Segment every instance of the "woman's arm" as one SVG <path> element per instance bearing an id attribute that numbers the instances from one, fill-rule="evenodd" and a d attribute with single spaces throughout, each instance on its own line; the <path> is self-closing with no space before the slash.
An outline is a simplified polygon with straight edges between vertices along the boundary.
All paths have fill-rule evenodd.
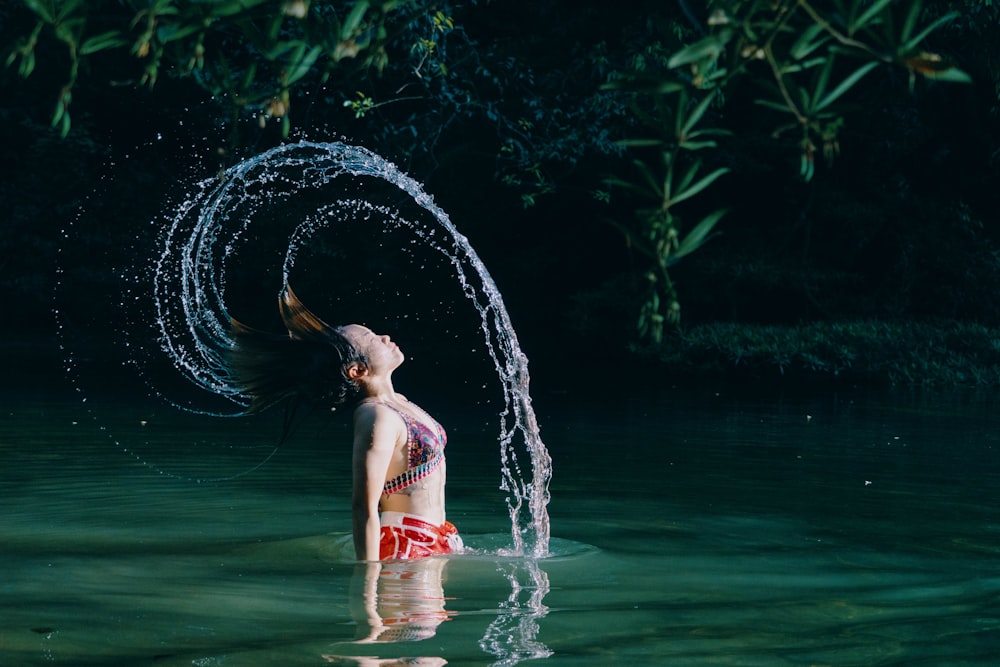
<path id="1" fill-rule="evenodd" d="M 359 560 L 379 561 L 380 525 L 378 507 L 390 462 L 402 428 L 402 421 L 391 410 L 375 405 L 363 405 L 356 408 L 354 423 L 352 513 L 353 533 L 356 555 Z"/>

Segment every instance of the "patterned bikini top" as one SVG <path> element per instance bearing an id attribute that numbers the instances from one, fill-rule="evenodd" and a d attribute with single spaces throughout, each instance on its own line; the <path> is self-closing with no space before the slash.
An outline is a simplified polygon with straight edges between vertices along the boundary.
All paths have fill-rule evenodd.
<path id="1" fill-rule="evenodd" d="M 408 468 L 403 473 L 385 482 L 384 493 L 388 495 L 398 493 L 431 474 L 444 460 L 444 450 L 447 440 L 446 434 L 442 426 L 432 418 L 430 418 L 434 426 L 433 430 L 417 420 L 392 406 L 388 406 L 399 414 L 407 428 Z"/>

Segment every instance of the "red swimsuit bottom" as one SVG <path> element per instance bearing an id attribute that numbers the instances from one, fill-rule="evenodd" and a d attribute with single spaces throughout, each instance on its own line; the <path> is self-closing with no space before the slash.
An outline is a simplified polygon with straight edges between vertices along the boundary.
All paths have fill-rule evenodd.
<path id="1" fill-rule="evenodd" d="M 462 550 L 463 544 L 455 526 L 446 520 L 441 526 L 434 525 L 418 516 L 399 512 L 383 512 L 380 517 L 381 521 L 379 556 L 380 560 L 398 559 L 412 559 L 458 552 Z"/>

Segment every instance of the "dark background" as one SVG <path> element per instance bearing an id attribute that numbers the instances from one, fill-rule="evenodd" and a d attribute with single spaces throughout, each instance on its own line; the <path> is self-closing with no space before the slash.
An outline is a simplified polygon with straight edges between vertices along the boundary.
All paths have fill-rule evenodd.
<path id="1" fill-rule="evenodd" d="M 647 2 L 627 12 L 600 2 L 480 2 L 449 5 L 461 33 L 449 42 L 450 79 L 417 101 L 386 105 L 359 120 L 342 102 L 351 92 L 329 84 L 302 88 L 293 99 L 292 135 L 319 141 L 342 139 L 374 149 L 422 183 L 483 259 L 500 289 L 531 366 L 535 386 L 612 388 L 631 377 L 666 385 L 675 380 L 649 359 L 649 346 L 636 345 L 635 325 L 646 266 L 609 220 L 631 215 L 624 202 L 600 203 L 592 196 L 606 177 L 620 172 L 629 159 L 611 144 L 629 130 L 617 107 L 600 96 L 607 72 L 636 53 L 664 21 L 690 27 L 681 4 Z M 712 191 L 706 206 L 729 206 L 716 238 L 672 269 L 683 307 L 682 328 L 663 343 L 667 348 L 707 323 L 738 323 L 750 327 L 869 321 L 916 323 L 960 322 L 999 327 L 998 174 L 1000 163 L 996 10 L 980 3 L 952 2 L 964 15 L 936 37 L 934 50 L 950 54 L 974 80 L 970 85 L 918 81 L 911 89 L 904 72 L 878 69 L 857 91 L 838 157 L 807 183 L 798 178 L 794 142 L 769 136 L 751 90 L 734 88 L 720 119 L 732 132 L 718 158 L 732 170 Z M 283 141 L 276 122 L 261 128 L 253 118 L 234 118 L 186 77 L 163 76 L 152 89 L 139 86 L 120 59 L 95 59 L 74 90 L 72 131 L 63 139 L 47 122 L 65 66 L 58 43 L 39 45 L 39 65 L 26 80 L 9 67 L 0 74 L 0 287 L 6 297 L 2 325 L 6 377 L 46 391 L 60 385 L 64 363 L 56 332 L 60 323 L 75 346 L 116 346 L 133 321 L 120 321 L 121 271 L 155 243 L 158 225 L 196 181 Z M 264 320 L 277 286 L 266 272 L 231 287 L 234 300 L 250 319 Z M 523 172 L 535 164 L 554 187 L 524 203 L 530 188 L 504 177 Z M 23 33 L 27 14 L 15 5 L 1 11 L 3 44 Z M 397 87 L 392 71 L 361 79 L 372 93 Z M 389 59 L 406 70 L 406 52 L 400 46 Z M 426 354 L 454 356 L 450 341 Z M 129 373 L 128 365 L 108 370 L 107 381 Z M 531 120 L 532 129 L 518 136 L 517 119 Z M 302 284 L 315 304 L 323 290 Z M 516 160 L 501 149 L 516 144 Z"/>

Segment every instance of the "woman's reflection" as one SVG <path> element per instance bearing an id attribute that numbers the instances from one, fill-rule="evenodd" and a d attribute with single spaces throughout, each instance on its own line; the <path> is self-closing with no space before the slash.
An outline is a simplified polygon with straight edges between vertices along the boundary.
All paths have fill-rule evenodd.
<path id="1" fill-rule="evenodd" d="M 363 563 L 357 567 L 352 583 L 352 612 L 357 622 L 358 630 L 355 643 L 361 644 L 415 642 L 434 637 L 440 624 L 450 619 L 452 613 L 446 610 L 443 582 L 447 558 L 432 557 L 412 560 L 395 560 Z M 331 663 L 363 667 L 385 667 L 397 665 L 416 665 L 432 667 L 448 664 L 442 657 L 380 658 L 376 657 L 323 655 L 324 659 Z"/>
<path id="2" fill-rule="evenodd" d="M 363 581 L 362 595 L 355 595 L 351 598 L 363 603 L 363 614 L 359 614 L 359 643 L 417 641 L 434 637 L 439 625 L 450 618 L 450 613 L 445 608 L 443 581 L 447 558 L 432 557 L 412 560 L 397 560 L 367 563 L 359 567 L 360 572 L 356 574 L 355 582 Z"/>

